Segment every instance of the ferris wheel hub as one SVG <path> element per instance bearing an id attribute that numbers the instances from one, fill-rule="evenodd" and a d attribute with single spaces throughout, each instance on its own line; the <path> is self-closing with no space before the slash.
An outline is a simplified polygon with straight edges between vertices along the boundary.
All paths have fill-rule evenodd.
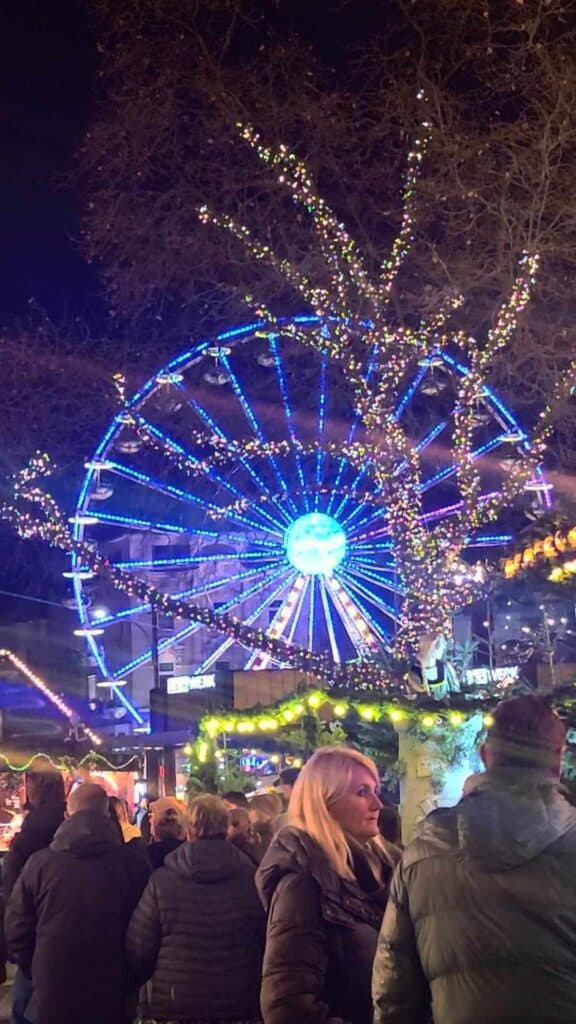
<path id="1" fill-rule="evenodd" d="M 345 557 L 347 545 L 346 534 L 336 519 L 326 513 L 310 512 L 296 518 L 286 532 L 284 543 L 287 558 L 291 565 L 300 572 L 309 575 L 328 575 L 334 571 Z"/>

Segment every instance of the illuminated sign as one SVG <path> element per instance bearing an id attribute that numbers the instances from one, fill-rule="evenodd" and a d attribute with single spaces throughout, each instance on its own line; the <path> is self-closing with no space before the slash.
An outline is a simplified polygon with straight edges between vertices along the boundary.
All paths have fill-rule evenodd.
<path id="1" fill-rule="evenodd" d="M 216 683 L 215 674 L 188 675 L 171 677 L 167 678 L 167 693 L 171 695 L 174 694 L 180 694 L 216 688 Z"/>
<path id="2" fill-rule="evenodd" d="M 496 667 L 491 669 L 488 667 L 481 667 L 469 669 L 465 672 L 466 683 L 476 686 L 486 686 L 496 682 L 514 681 L 518 679 L 519 673 L 519 666 L 507 666 L 505 667 Z"/>

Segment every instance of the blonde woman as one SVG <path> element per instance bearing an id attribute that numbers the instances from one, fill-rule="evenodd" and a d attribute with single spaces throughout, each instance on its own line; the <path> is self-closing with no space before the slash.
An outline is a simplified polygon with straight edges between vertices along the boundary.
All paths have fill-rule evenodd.
<path id="1" fill-rule="evenodd" d="M 379 778 L 375 763 L 355 750 L 342 747 L 319 748 L 301 772 L 292 793 L 288 824 L 274 838 L 257 873 L 257 883 L 268 917 L 261 1000 L 264 1024 L 325 1024 L 333 1019 L 351 1024 L 372 1024 L 371 975 L 378 934 L 387 900 L 390 881 L 399 852 L 379 836 L 378 819 L 382 804 L 379 797 Z"/>

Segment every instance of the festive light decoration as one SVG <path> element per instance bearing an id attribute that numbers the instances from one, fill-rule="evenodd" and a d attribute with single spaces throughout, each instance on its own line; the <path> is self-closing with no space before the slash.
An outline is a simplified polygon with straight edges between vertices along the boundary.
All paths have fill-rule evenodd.
<path id="1" fill-rule="evenodd" d="M 125 378 L 116 377 L 121 410 L 90 463 L 70 531 L 54 501 L 35 482 L 47 470 L 42 455 L 15 479 L 14 502 L 3 512 L 23 536 L 39 536 L 74 555 L 74 564 L 98 573 L 130 598 L 225 636 L 210 662 L 235 642 L 254 652 L 254 664 L 292 665 L 327 681 L 395 691 L 399 683 L 374 664 L 358 661 L 343 664 L 340 629 L 360 658 L 373 655 L 376 645 L 392 646 L 400 656 L 413 656 L 423 632 L 450 632 L 452 616 L 482 589 L 485 576 L 480 566 L 470 566 L 462 555 L 473 545 L 502 543 L 504 534 L 485 530 L 534 481 L 541 481 L 540 461 L 564 383 L 541 417 L 531 441 L 486 383 L 486 372 L 496 353 L 504 349 L 530 296 L 539 263 L 535 253 L 521 256 L 516 281 L 486 338 L 477 340 L 449 327 L 464 299 L 450 295 L 435 313 L 414 327 L 397 326 L 390 305 L 391 289 L 414 238 L 418 176 L 431 131 L 426 96 L 420 94 L 421 122 L 408 161 L 403 193 L 404 209 L 399 233 L 378 275 L 371 274 L 350 234 L 317 192 L 305 165 L 285 147 L 268 148 L 252 126 L 239 125 L 240 134 L 309 218 L 326 274 L 314 282 L 231 216 L 200 208 L 200 220 L 232 233 L 256 261 L 268 263 L 300 294 L 312 312 L 286 321 L 257 298 L 245 296 L 258 321 L 205 342 L 176 358 L 128 400 Z M 229 555 L 201 550 L 205 540 L 221 536 L 204 526 L 222 519 L 255 538 L 237 557 L 267 577 L 268 594 L 282 592 L 281 604 L 267 627 L 258 628 L 258 617 L 270 604 L 270 599 L 244 620 L 231 613 L 241 598 L 228 599 L 220 612 L 201 603 L 198 586 L 164 594 L 134 572 L 161 569 L 177 572 L 224 563 Z M 99 511 L 90 499 L 94 473 L 118 474 L 124 483 L 170 497 L 202 516 L 202 528 L 187 528 L 173 522 Z M 188 537 L 195 548 L 188 556 L 142 556 L 113 564 L 85 540 L 106 524 Z M 257 359 L 274 373 L 287 436 L 269 438 L 249 396 L 236 353 L 250 337 L 269 347 Z M 319 371 L 318 426 L 314 439 L 302 440 L 283 359 L 287 346 L 307 348 Z M 229 438 L 213 412 L 188 387 L 190 371 L 203 358 L 214 360 L 218 385 L 226 385 L 242 424 L 236 438 Z M 405 413 L 419 389 L 449 386 L 454 396 L 453 409 L 422 438 L 412 438 Z M 345 441 L 326 438 L 328 376 L 333 375 L 350 388 L 354 412 Z M 174 397 L 202 427 L 186 428 L 186 443 L 153 420 L 158 407 Z M 488 494 L 481 489 L 485 458 L 501 447 L 512 444 L 518 457 L 514 466 Z M 295 542 L 316 515 L 332 526 L 311 561 L 301 560 Z M 173 476 L 156 477 L 136 459 L 139 451 L 166 460 Z M 446 464 L 428 476 L 424 464 L 434 443 L 450 454 Z M 321 616 L 330 651 L 314 649 L 316 617 Z M 91 649 L 105 678 L 113 677 L 93 636 Z M 446 504 L 434 506 L 429 496 L 437 488 L 447 488 Z M 486 437 L 485 422 L 497 413 L 498 435 Z M 140 657 L 117 671 L 122 675 L 143 662 Z M 297 633 L 297 619 L 308 623 L 307 636 Z M 112 450 L 114 444 L 131 458 L 121 462 Z M 338 550 L 326 561 L 328 537 Z M 175 633 L 180 638 L 191 634 L 196 625 Z M 291 574 L 295 566 L 302 575 L 300 584 Z M 129 607 L 116 616 L 140 613 Z M 234 583 L 242 573 L 223 577 Z M 30 501 L 41 514 L 29 512 Z"/>
<path id="2" fill-rule="evenodd" d="M 78 760 L 68 757 L 57 762 L 49 755 L 40 751 L 33 755 L 23 764 L 13 764 L 7 756 L 0 752 L 0 761 L 4 763 L 7 769 L 14 772 L 24 773 L 31 769 L 34 764 L 40 761 L 49 763 L 56 771 L 68 771 L 86 766 L 90 766 L 101 770 L 120 771 L 125 771 L 137 766 L 139 762 L 138 756 L 134 755 L 122 764 L 115 764 L 99 753 L 91 751 Z"/>
<path id="3" fill-rule="evenodd" d="M 429 698 L 420 698 L 416 701 L 399 696 L 393 701 L 383 701 L 377 693 L 369 699 L 358 697 L 354 689 L 344 695 L 312 687 L 306 691 L 284 699 L 271 707 L 252 711 L 212 713 L 205 715 L 199 723 L 199 733 L 213 748 L 220 736 L 263 737 L 277 736 L 280 741 L 283 728 L 291 730 L 311 714 L 324 723 L 343 719 L 351 713 L 370 723 L 390 723 L 399 729 L 416 727 L 424 732 L 457 729 L 465 726 L 470 719 L 482 714 L 482 725 L 489 729 L 494 720 L 492 712 L 506 690 L 505 686 L 499 695 L 452 695 L 450 701 L 440 706 Z M 575 711 L 576 683 L 559 688 L 555 695 L 555 706 L 562 716 L 573 720 Z"/>
<path id="4" fill-rule="evenodd" d="M 55 693 L 47 683 L 27 666 L 15 653 L 3 647 L 0 651 L 0 657 L 8 661 L 36 688 L 42 693 L 73 726 L 81 726 L 83 731 L 93 744 L 100 746 L 102 742 L 101 738 L 85 724 L 80 722 L 79 716 L 59 695 Z"/>
<path id="5" fill-rule="evenodd" d="M 545 567 L 548 563 L 550 567 L 548 579 L 553 582 L 565 582 L 576 575 L 576 525 L 568 529 L 558 530 L 532 542 L 514 555 L 503 560 L 502 567 L 506 579 L 511 579 L 527 569 L 534 567 Z"/>

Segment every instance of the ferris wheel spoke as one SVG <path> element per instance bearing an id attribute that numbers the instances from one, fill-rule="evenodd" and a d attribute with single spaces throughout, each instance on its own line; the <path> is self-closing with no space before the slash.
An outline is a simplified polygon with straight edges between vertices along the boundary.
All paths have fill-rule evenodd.
<path id="1" fill-rule="evenodd" d="M 334 486 L 333 493 L 328 505 L 327 512 L 332 515 L 333 504 L 339 489 L 342 477 L 348 461 L 343 455 L 340 459 Z M 369 382 L 376 367 L 378 350 L 378 345 L 373 345 L 367 367 L 365 378 L 366 383 Z M 347 444 L 351 444 L 360 423 L 360 413 L 357 408 L 354 413 L 352 422 L 347 439 Z"/>
<path id="2" fill-rule="evenodd" d="M 307 578 L 300 573 L 296 578 L 289 592 L 274 616 L 266 632 L 268 636 L 279 638 L 284 632 L 291 620 L 296 623 L 304 594 L 307 588 Z M 263 652 L 255 651 L 249 658 L 245 668 L 259 670 L 264 669 L 270 663 L 271 657 Z"/>
<path id="3" fill-rule="evenodd" d="M 259 488 L 262 494 L 269 496 L 278 514 L 287 526 L 291 522 L 285 510 L 272 493 L 269 487 L 253 467 L 249 458 L 238 451 L 238 461 Z M 187 403 L 197 414 L 202 421 L 222 440 L 227 441 L 226 436 L 220 427 L 216 422 L 197 400 L 186 398 Z M 272 520 L 277 528 L 282 528 L 274 518 L 259 505 L 259 513 Z M 238 490 L 237 494 L 242 500 L 247 500 Z M 230 485 L 228 489 L 237 490 Z"/>
<path id="4" fill-rule="evenodd" d="M 273 563 L 277 563 L 282 560 L 279 556 L 275 557 L 269 554 L 254 552 L 246 552 L 238 555 L 232 555 L 227 558 L 221 554 L 206 555 L 201 553 L 182 558 L 128 560 L 113 563 L 114 567 L 129 571 L 136 569 L 184 569 L 201 564 L 210 563 L 222 563 L 226 561 L 245 560 Z"/>
<path id="5" fill-rule="evenodd" d="M 419 441 L 415 446 L 415 451 L 420 454 L 432 443 L 437 439 L 446 428 L 450 420 L 444 420 L 435 425 L 424 438 Z M 395 467 L 392 475 L 397 476 L 404 472 L 409 464 L 404 460 Z"/>
<path id="6" fill-rule="evenodd" d="M 457 471 L 457 467 L 454 463 L 439 471 L 433 476 L 422 482 L 419 486 L 420 493 L 424 493 L 437 484 L 445 481 L 455 475 Z M 476 460 L 494 450 L 506 442 L 505 436 L 499 435 L 499 436 L 487 442 L 472 452 L 472 458 Z"/>
<path id="7" fill-rule="evenodd" d="M 316 456 L 315 479 L 315 489 L 314 507 L 317 512 L 319 508 L 321 482 L 324 463 L 324 456 L 322 448 L 324 440 L 326 417 L 327 389 L 327 356 L 323 353 L 321 363 L 319 395 L 318 430 L 318 450 Z"/>
<path id="8" fill-rule="evenodd" d="M 359 579 L 357 573 L 351 570 L 346 571 L 340 571 L 339 577 L 344 584 L 357 595 L 360 595 L 379 611 L 383 613 L 397 624 L 401 621 L 400 616 L 394 607 L 385 600 L 382 594 L 376 592 Z"/>
<path id="9" fill-rule="evenodd" d="M 511 542 L 513 538 L 512 534 L 487 534 L 483 533 L 467 539 L 465 543 L 466 548 L 501 546 Z"/>
<path id="10" fill-rule="evenodd" d="M 228 355 L 224 351 L 221 355 L 222 362 L 228 374 L 234 392 L 239 401 L 246 418 L 252 429 L 255 435 L 260 442 L 265 443 L 266 439 L 259 423 L 244 391 L 236 375 L 233 370 Z M 288 505 L 294 514 L 298 516 L 298 509 L 292 500 L 289 496 L 289 488 L 281 472 L 276 459 L 273 455 L 269 455 L 269 461 L 281 490 L 286 492 L 287 497 L 286 500 Z"/>
<path id="11" fill-rule="evenodd" d="M 172 437 L 139 414 L 139 421 L 146 429 L 164 448 L 167 452 L 171 452 L 175 456 L 180 457 L 197 469 L 199 475 L 217 483 L 218 487 L 229 492 L 237 500 L 241 502 L 249 502 L 247 495 L 240 490 L 237 486 L 218 472 L 215 467 L 205 467 L 201 459 L 196 458 L 192 453 Z M 189 399 L 184 392 L 183 396 L 187 405 L 194 410 L 201 419 L 220 440 L 227 440 L 225 435 L 216 423 L 197 401 Z M 282 530 L 282 524 L 271 514 L 259 506 L 254 511 L 271 524 L 275 531 Z M 258 486 L 266 492 L 266 486 L 252 469 L 249 460 L 240 458 L 241 463 Z M 277 505 L 276 511 L 283 515 L 283 510 Z"/>
<path id="12" fill-rule="evenodd" d="M 269 347 L 274 360 L 274 364 L 288 429 L 288 434 L 293 445 L 297 442 L 293 414 L 289 399 L 287 385 L 278 347 L 277 335 L 270 334 L 268 338 Z M 304 507 L 307 512 L 310 508 L 308 497 L 308 490 L 306 486 L 300 454 L 295 446 L 294 451 L 294 457 L 298 479 L 300 484 Z"/>
<path id="13" fill-rule="evenodd" d="M 176 600 L 193 598 L 217 591 L 223 588 L 228 588 L 230 584 L 238 582 L 246 583 L 252 580 L 258 580 L 256 587 L 242 592 L 241 599 L 243 600 L 252 593 L 256 591 L 268 581 L 268 575 L 259 566 L 258 568 L 241 571 L 219 579 L 177 592 L 171 596 Z M 98 619 L 98 625 L 105 628 L 118 622 L 143 614 L 150 614 L 151 609 L 149 604 L 141 604 L 136 606 L 121 610 L 115 614 Z M 276 578 L 278 570 L 274 569 L 270 578 Z"/>
<path id="14" fill-rule="evenodd" d="M 369 582 L 374 583 L 386 590 L 399 596 L 404 596 L 406 592 L 404 587 L 396 582 L 387 580 L 383 573 L 374 568 L 374 563 L 371 569 L 356 563 L 350 562 L 348 570 L 344 569 L 344 572 L 349 571 L 354 575 Z"/>
<path id="15" fill-rule="evenodd" d="M 280 578 L 280 582 L 277 587 L 262 600 L 250 613 L 244 621 L 249 625 L 254 625 L 260 616 L 269 606 L 273 602 L 283 593 L 286 588 L 292 584 L 298 573 L 285 569 L 277 573 Z M 221 659 L 222 655 L 238 642 L 235 638 L 228 638 L 222 642 L 218 646 L 201 664 L 195 671 L 195 674 L 202 674 L 208 670 L 215 662 Z"/>
<path id="16" fill-rule="evenodd" d="M 333 603 L 339 614 L 349 638 L 357 654 L 362 656 L 375 651 L 378 645 L 376 635 L 372 630 L 365 616 L 361 614 L 356 604 L 339 581 L 336 575 L 326 577 L 326 586 L 331 596 Z"/>
<path id="17" fill-rule="evenodd" d="M 387 632 L 382 625 L 376 619 L 374 615 L 358 595 L 352 592 L 353 585 L 346 575 L 339 572 L 338 576 L 340 584 L 350 599 L 356 606 L 359 612 L 369 625 L 374 634 L 386 649 L 390 649 L 392 638 L 392 634 Z"/>
<path id="18" fill-rule="evenodd" d="M 194 505 L 202 510 L 204 514 L 221 513 L 221 507 L 198 496 L 189 491 L 156 479 L 145 473 L 134 469 L 116 461 L 111 461 L 108 465 L 110 471 L 143 487 L 176 499 L 185 503 Z M 281 532 L 281 524 L 265 514 L 264 518 L 271 519 L 272 526 L 252 520 L 244 514 L 233 510 L 226 511 L 230 518 L 235 520 L 242 526 L 250 526 L 257 530 L 280 536 Z M 227 486 L 236 496 L 241 494 L 238 489 Z M 221 483 L 220 478 L 216 477 L 216 482 Z M 256 507 L 255 511 L 263 511 Z"/>
<path id="19" fill-rule="evenodd" d="M 331 652 L 334 662 L 338 664 L 342 661 L 336 638 L 335 630 L 325 578 L 321 576 L 318 581 L 321 601 L 327 630 L 328 634 Z"/>
<path id="20" fill-rule="evenodd" d="M 276 571 L 264 577 L 260 576 L 260 580 L 255 585 L 239 594 L 234 596 L 220 606 L 219 610 L 220 614 L 226 613 L 236 606 L 241 604 L 250 597 L 261 591 L 262 587 L 272 585 L 284 571 Z M 175 643 L 187 638 L 203 628 L 202 623 L 190 623 L 158 644 L 159 653 L 168 649 Z M 112 678 L 121 678 L 125 674 L 143 665 L 152 659 L 152 648 L 149 648 L 121 667 L 113 674 Z M 200 670 L 197 670 L 195 674 L 199 674 Z"/>
<path id="21" fill-rule="evenodd" d="M 343 527 L 349 531 L 353 523 L 353 529 L 356 530 L 368 526 L 381 520 L 385 514 L 385 508 L 383 503 L 375 508 L 359 501 L 356 507 L 349 516 L 343 519 L 339 518 L 337 511 L 336 516 Z M 354 523 L 355 518 L 363 514 L 366 516 L 360 522 Z"/>
<path id="22" fill-rule="evenodd" d="M 86 513 L 90 520 L 94 520 L 93 524 L 129 526 L 137 530 L 142 530 L 148 532 L 169 533 L 181 536 L 215 539 L 219 536 L 217 531 L 198 529 L 190 529 L 174 523 L 158 521 L 146 520 L 114 513 L 104 513 L 97 509 L 91 509 Z"/>

